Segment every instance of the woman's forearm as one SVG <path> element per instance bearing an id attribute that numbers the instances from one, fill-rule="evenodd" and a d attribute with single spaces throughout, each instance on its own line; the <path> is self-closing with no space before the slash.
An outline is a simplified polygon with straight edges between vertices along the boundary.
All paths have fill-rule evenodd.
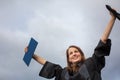
<path id="1" fill-rule="evenodd" d="M 37 61 L 39 63 L 43 65 L 46 63 L 46 60 L 43 58 L 35 54 L 33 55 L 33 59 Z"/>
<path id="2" fill-rule="evenodd" d="M 105 44 L 110 34 L 112 29 L 115 22 L 116 17 L 112 16 L 108 24 L 105 29 L 101 38 L 101 39 Z"/>

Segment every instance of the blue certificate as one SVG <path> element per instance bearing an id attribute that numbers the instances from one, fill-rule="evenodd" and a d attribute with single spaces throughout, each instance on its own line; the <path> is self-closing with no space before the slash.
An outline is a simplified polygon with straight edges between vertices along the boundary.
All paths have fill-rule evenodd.
<path id="1" fill-rule="evenodd" d="M 35 39 L 31 38 L 31 39 L 28 46 L 28 50 L 25 54 L 23 58 L 23 60 L 26 64 L 28 67 L 30 63 L 33 56 L 33 55 L 38 43 Z"/>

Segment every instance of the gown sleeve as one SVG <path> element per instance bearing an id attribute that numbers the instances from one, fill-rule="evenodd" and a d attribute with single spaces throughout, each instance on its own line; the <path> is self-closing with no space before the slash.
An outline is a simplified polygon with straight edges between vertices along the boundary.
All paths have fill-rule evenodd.
<path id="1" fill-rule="evenodd" d="M 92 57 L 96 65 L 96 69 L 99 71 L 101 71 L 101 70 L 105 65 L 105 56 L 109 56 L 111 48 L 111 41 L 109 38 L 106 43 L 104 43 L 100 40 L 97 46 L 94 51 L 94 53 Z"/>
<path id="2" fill-rule="evenodd" d="M 104 43 L 100 40 L 96 48 L 95 47 L 95 52 L 94 52 L 97 57 L 108 56 L 109 56 L 111 47 L 111 40 L 109 38 L 106 43 Z"/>
<path id="3" fill-rule="evenodd" d="M 60 78 L 60 73 L 61 75 L 62 70 L 61 66 L 47 61 L 41 70 L 39 74 L 39 76 L 43 76 L 42 77 L 50 79 L 54 77 Z"/>

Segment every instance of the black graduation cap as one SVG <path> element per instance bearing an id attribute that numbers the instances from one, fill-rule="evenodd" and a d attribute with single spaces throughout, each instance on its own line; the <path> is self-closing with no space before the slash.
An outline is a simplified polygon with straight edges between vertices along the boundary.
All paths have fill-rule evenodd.
<path id="1" fill-rule="evenodd" d="M 106 7 L 109 11 L 113 13 L 113 16 L 114 14 L 119 21 L 120 19 L 120 13 L 119 13 L 113 9 L 112 9 L 110 5 L 106 5 Z"/>

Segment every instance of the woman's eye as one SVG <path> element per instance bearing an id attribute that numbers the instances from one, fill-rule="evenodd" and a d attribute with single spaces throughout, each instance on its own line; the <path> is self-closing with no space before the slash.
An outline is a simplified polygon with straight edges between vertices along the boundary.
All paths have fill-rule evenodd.
<path id="1" fill-rule="evenodd" d="M 71 52 L 68 54 L 71 55 L 73 53 Z"/>

